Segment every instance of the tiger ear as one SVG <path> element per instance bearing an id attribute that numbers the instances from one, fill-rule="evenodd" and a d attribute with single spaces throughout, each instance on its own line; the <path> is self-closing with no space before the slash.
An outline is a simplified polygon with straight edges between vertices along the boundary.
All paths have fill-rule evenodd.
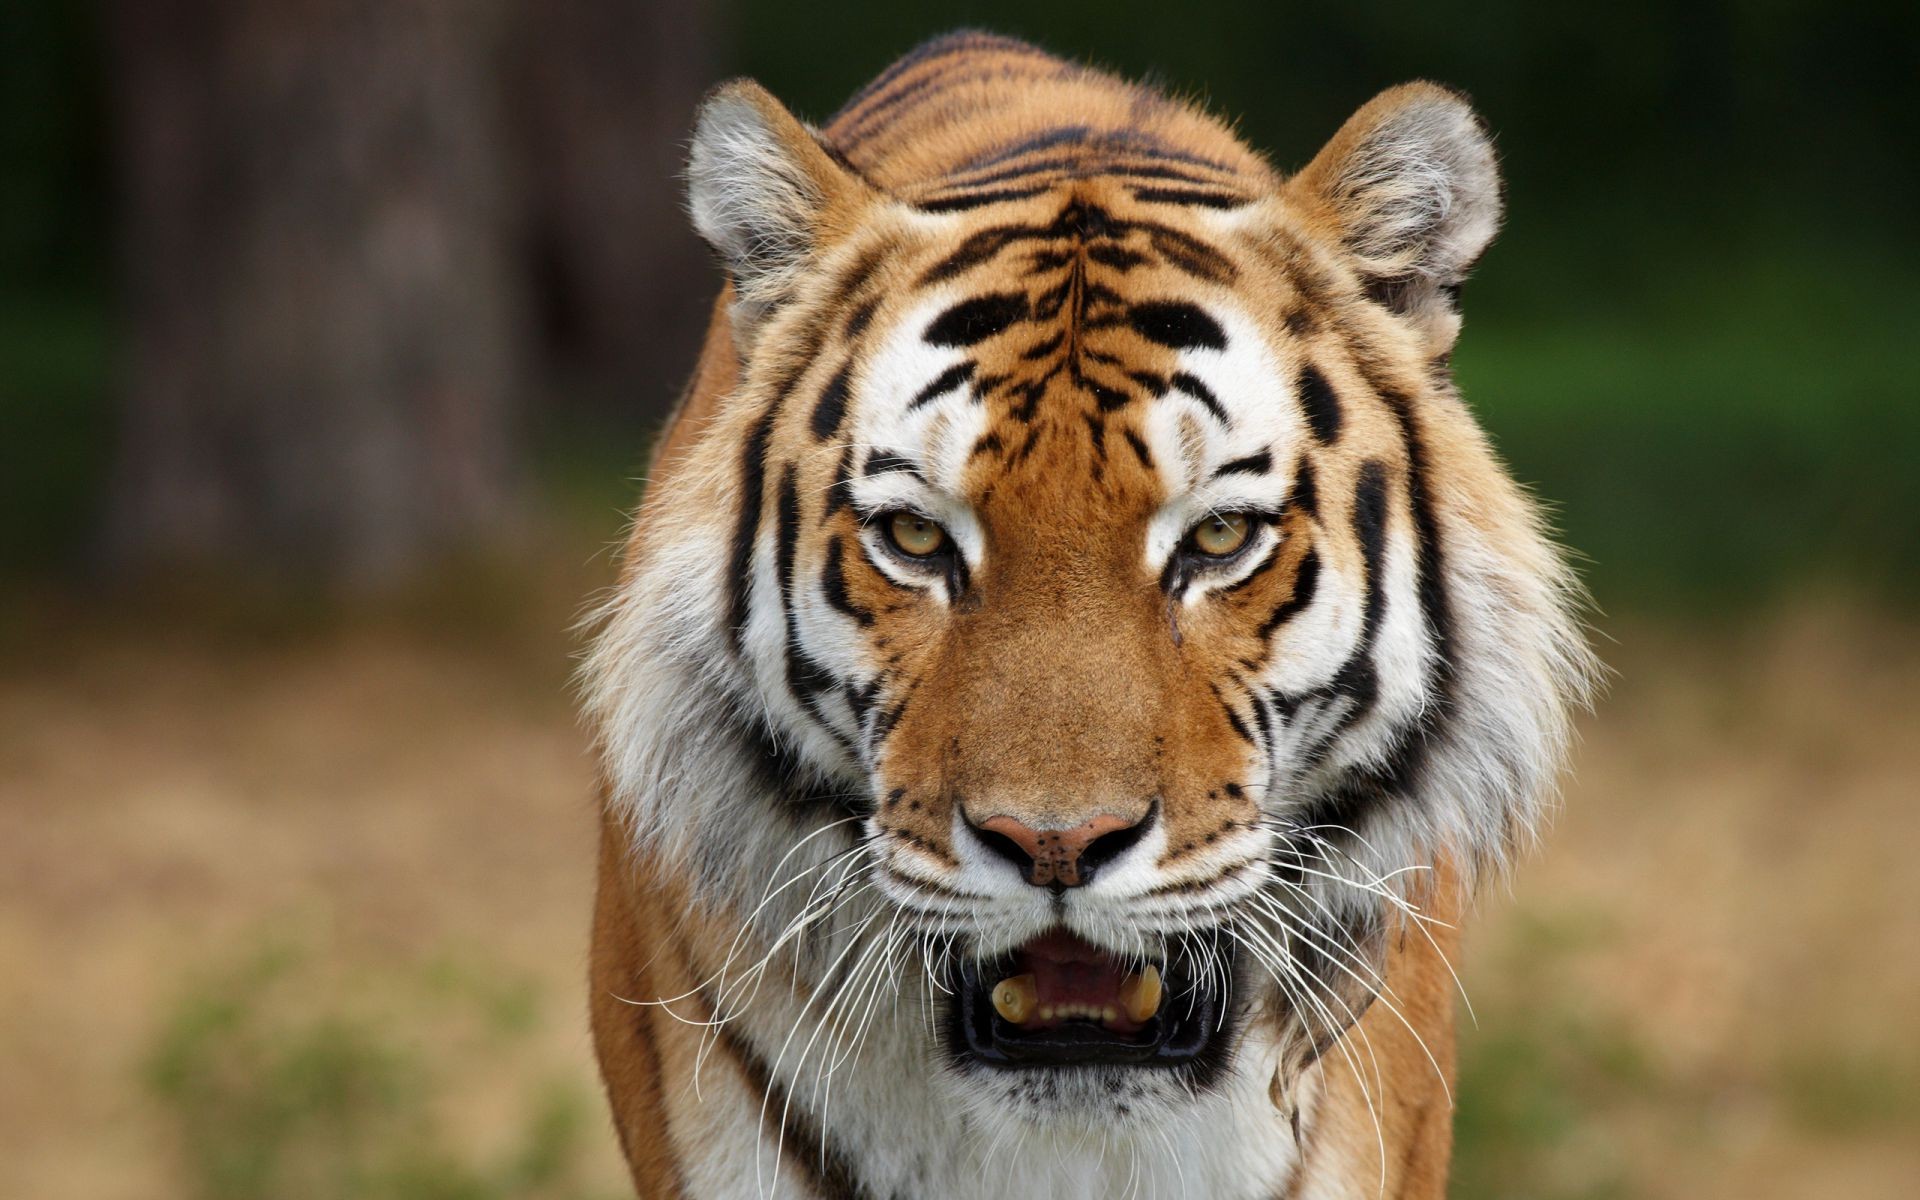
<path id="1" fill-rule="evenodd" d="M 703 102 L 696 119 L 688 167 L 688 200 L 694 226 L 721 259 L 736 292 L 735 335 L 743 338 L 762 314 L 782 299 L 806 258 L 846 223 L 846 214 L 868 194 L 867 186 L 829 154 L 815 135 L 760 85 L 750 80 L 738 79 L 720 86 Z"/>
<path id="2" fill-rule="evenodd" d="M 1430 334 L 1450 345 L 1458 328 L 1451 297 L 1496 234 L 1502 215 L 1501 183 L 1492 142 L 1479 118 L 1461 95 L 1434 83 L 1415 82 L 1388 89 L 1363 106 L 1287 187 L 1292 196 L 1330 217 L 1340 242 L 1353 254 L 1376 295 L 1392 308 L 1426 325 Z"/>

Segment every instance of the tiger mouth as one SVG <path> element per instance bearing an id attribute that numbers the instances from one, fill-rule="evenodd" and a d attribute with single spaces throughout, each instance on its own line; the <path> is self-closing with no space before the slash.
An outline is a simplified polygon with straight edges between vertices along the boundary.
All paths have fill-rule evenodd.
<path id="1" fill-rule="evenodd" d="M 948 1005 L 951 1048 L 959 1058 L 993 1068 L 1020 1069 L 1088 1066 L 1184 1067 L 1218 1056 L 1231 1041 L 1234 1014 L 1231 958 L 1210 934 L 1182 935 L 1162 963 L 1129 962 L 1060 928 L 1038 937 L 1007 955 L 991 961 L 962 961 Z"/>

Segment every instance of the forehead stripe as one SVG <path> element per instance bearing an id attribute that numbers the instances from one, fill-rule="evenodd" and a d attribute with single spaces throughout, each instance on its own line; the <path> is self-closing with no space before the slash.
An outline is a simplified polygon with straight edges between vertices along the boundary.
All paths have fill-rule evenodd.
<path id="1" fill-rule="evenodd" d="M 976 344 L 1000 333 L 1028 316 L 1028 297 L 1023 293 L 998 293 L 973 298 L 955 305 L 938 316 L 930 323 L 923 336 L 930 345 L 945 347 L 964 347 Z"/>
<path id="2" fill-rule="evenodd" d="M 862 474 L 865 478 L 891 472 L 904 472 L 924 481 L 917 465 L 909 458 L 899 452 L 880 450 L 870 455 L 863 468 Z"/>
<path id="3" fill-rule="evenodd" d="M 1252 474 L 1261 475 L 1269 473 L 1273 467 L 1270 451 L 1262 450 L 1255 453 L 1225 463 L 1213 472 L 1212 479 L 1218 479 L 1229 474 Z"/>
<path id="4" fill-rule="evenodd" d="M 971 360 L 950 367 L 925 386 L 908 404 L 907 411 L 914 411 L 961 386 L 974 374 L 977 365 Z"/>
<path id="5" fill-rule="evenodd" d="M 1231 428 L 1233 424 L 1231 417 L 1215 395 L 1200 379 L 1185 372 L 1177 372 L 1169 381 L 1170 387 L 1198 402 L 1226 427 Z"/>
<path id="6" fill-rule="evenodd" d="M 1133 306 L 1128 315 L 1128 320 L 1133 329 L 1148 340 L 1178 350 L 1201 348 L 1223 350 L 1227 344 L 1225 332 L 1213 318 L 1195 305 L 1181 302 L 1148 302 Z"/>

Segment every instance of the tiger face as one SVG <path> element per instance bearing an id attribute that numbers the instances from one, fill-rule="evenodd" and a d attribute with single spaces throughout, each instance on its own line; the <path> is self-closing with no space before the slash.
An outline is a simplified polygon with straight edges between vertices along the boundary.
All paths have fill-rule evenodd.
<path id="1" fill-rule="evenodd" d="M 1395 89 L 1363 109 L 1309 168 L 1286 180 L 1217 130 L 1197 149 L 1177 106 L 1121 136 L 1010 135 L 929 172 L 925 146 L 874 147 L 860 100 L 818 136 L 752 84 L 732 84 L 708 101 L 693 142 L 691 210 L 731 274 L 731 386 L 670 490 L 650 496 L 636 555 L 592 665 L 592 695 L 613 784 L 640 842 L 689 867 L 701 891 L 748 919 L 771 906 L 770 941 L 830 910 L 797 1004 L 832 1010 L 866 936 L 936 1020 L 907 1008 L 898 1036 L 924 1050 L 938 1087 L 994 1119 L 1107 1125 L 1189 1109 L 1253 1055 L 1266 1074 L 1310 1061 L 1368 1008 L 1382 934 L 1421 900 L 1423 872 L 1496 865 L 1532 825 L 1562 752 L 1566 707 L 1588 669 L 1568 614 L 1573 585 L 1457 398 L 1448 377 L 1457 286 L 1496 230 L 1500 198 L 1490 143 L 1461 99 L 1429 84 Z"/>

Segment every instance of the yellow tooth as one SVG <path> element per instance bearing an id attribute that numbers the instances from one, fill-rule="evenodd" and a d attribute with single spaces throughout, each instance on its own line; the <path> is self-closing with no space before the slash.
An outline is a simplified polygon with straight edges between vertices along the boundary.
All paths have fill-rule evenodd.
<path id="1" fill-rule="evenodd" d="M 1001 1017 L 1016 1025 L 1023 1024 L 1033 1016 L 1037 1000 L 1035 981 L 1031 973 L 1001 980 L 993 989 L 991 995 L 992 1004 Z"/>
<path id="2" fill-rule="evenodd" d="M 1118 1020 L 1119 1010 L 1110 1004 L 1102 1007 L 1100 1017 L 1103 1022 L 1109 1024 L 1113 1024 Z"/>
<path id="3" fill-rule="evenodd" d="M 1156 1014 L 1162 1001 L 1162 983 L 1160 975 L 1156 967 L 1149 964 L 1141 974 L 1129 977 L 1120 987 L 1120 998 L 1127 1017 L 1136 1022 L 1144 1022 Z"/>

